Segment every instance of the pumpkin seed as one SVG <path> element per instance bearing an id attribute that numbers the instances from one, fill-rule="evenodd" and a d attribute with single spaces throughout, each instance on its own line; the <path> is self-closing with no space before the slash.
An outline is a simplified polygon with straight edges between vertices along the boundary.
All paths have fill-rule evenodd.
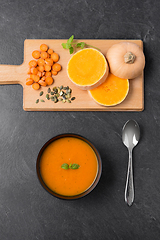
<path id="1" fill-rule="evenodd" d="M 49 100 L 50 99 L 49 94 L 46 94 L 46 99 Z"/>
<path id="2" fill-rule="evenodd" d="M 55 89 L 58 89 L 55 87 L 54 86 L 52 90 L 55 91 Z"/>
<path id="3" fill-rule="evenodd" d="M 59 93 L 60 95 L 61 96 L 65 93 L 62 91 Z"/>
<path id="4" fill-rule="evenodd" d="M 61 91 L 59 87 L 57 87 L 58 93 L 60 93 L 60 91 Z"/>
<path id="5" fill-rule="evenodd" d="M 58 92 L 55 96 L 58 98 L 60 96 Z"/>
<path id="6" fill-rule="evenodd" d="M 72 93 L 72 89 L 67 90 L 71 93 Z"/>
<path id="7" fill-rule="evenodd" d="M 67 98 L 70 98 L 71 96 L 71 94 L 69 92 L 67 95 Z"/>
<path id="8" fill-rule="evenodd" d="M 58 93 L 58 89 L 56 88 L 54 91 L 55 94 Z"/>
<path id="9" fill-rule="evenodd" d="M 71 103 L 71 101 L 75 100 L 75 97 L 71 97 L 72 89 L 68 87 L 70 86 L 65 86 L 61 85 L 60 87 L 53 87 L 53 89 L 49 88 L 47 90 L 46 99 L 49 100 L 54 101 L 54 103 L 60 102 L 60 101 L 64 103 L 66 102 Z M 39 101 L 44 102 L 46 102 L 42 99 L 37 99 L 36 101 L 36 105 Z M 44 93 L 42 90 L 39 94 L 41 97 Z"/>

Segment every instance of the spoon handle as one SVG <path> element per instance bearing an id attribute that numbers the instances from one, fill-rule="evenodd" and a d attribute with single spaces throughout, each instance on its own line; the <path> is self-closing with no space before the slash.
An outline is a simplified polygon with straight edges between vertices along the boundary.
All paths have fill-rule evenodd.
<path id="1" fill-rule="evenodd" d="M 129 149 L 129 159 L 128 166 L 127 177 L 125 191 L 125 202 L 130 206 L 131 206 L 134 200 L 134 191 L 133 178 L 133 174 L 132 159 L 132 151 L 133 150 Z"/>

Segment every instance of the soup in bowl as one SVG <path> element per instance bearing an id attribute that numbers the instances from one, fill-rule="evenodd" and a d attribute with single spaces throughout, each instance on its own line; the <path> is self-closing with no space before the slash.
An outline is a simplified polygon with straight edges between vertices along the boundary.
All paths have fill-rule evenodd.
<path id="1" fill-rule="evenodd" d="M 98 182 L 100 178 L 102 170 L 102 164 L 100 155 L 94 145 L 90 141 L 83 137 L 79 135 L 75 134 L 62 134 L 54 137 L 44 144 L 40 151 L 38 155 L 36 169 L 37 167 L 37 174 L 41 184 L 47 191 L 56 197 L 64 199 L 75 199 L 80 198 L 88 194 L 94 189 Z"/>

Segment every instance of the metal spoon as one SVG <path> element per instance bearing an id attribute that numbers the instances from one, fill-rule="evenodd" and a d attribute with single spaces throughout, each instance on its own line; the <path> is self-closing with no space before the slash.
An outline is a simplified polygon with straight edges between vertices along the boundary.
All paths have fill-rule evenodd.
<path id="1" fill-rule="evenodd" d="M 134 147 L 138 144 L 140 137 L 140 130 L 139 126 L 137 122 L 133 120 L 128 120 L 123 127 L 122 132 L 122 138 L 124 145 L 128 148 L 129 154 L 129 158 L 128 167 L 126 184 L 125 191 L 125 202 L 130 206 L 131 206 L 134 200 L 134 191 L 133 176 L 132 159 L 132 151 Z"/>

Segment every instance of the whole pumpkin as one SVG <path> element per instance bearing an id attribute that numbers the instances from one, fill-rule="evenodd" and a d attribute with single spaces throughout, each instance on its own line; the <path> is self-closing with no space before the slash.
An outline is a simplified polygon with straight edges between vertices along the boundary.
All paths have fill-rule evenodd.
<path id="1" fill-rule="evenodd" d="M 122 42 L 112 45 L 108 50 L 106 56 L 107 59 L 109 64 L 110 70 L 111 73 L 120 78 L 128 79 L 132 79 L 135 78 L 141 74 L 144 68 L 145 64 L 145 58 L 144 54 L 142 50 L 137 44 L 130 42 Z"/>

